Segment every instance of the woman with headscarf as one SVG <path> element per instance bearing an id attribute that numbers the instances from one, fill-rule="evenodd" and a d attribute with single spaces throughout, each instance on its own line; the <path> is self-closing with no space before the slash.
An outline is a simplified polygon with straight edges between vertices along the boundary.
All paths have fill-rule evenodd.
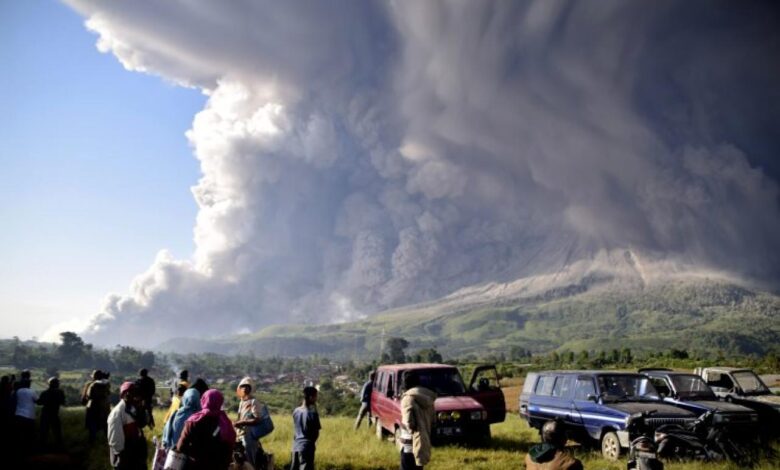
<path id="1" fill-rule="evenodd" d="M 201 410 L 201 406 L 200 402 L 201 396 L 199 391 L 195 389 L 188 389 L 182 397 L 180 406 L 172 415 L 165 425 L 163 432 L 163 444 L 165 448 L 170 449 L 176 446 L 181 435 L 187 419 L 195 413 Z"/>
<path id="2" fill-rule="evenodd" d="M 231 461 L 233 446 L 235 445 L 236 435 L 231 421 L 222 409 L 224 397 L 218 390 L 210 389 L 204 393 L 200 400 L 201 410 L 191 415 L 186 421 L 177 445 L 177 450 L 189 456 L 188 469 L 218 470 L 227 469 Z"/>

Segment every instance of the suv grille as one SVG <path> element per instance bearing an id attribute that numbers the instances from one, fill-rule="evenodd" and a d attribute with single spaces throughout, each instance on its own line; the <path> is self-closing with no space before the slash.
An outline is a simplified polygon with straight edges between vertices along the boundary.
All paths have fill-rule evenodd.
<path id="1" fill-rule="evenodd" d="M 690 418 L 648 418 L 646 423 L 650 426 L 654 428 L 664 425 L 672 424 L 684 426 L 694 420 Z"/>

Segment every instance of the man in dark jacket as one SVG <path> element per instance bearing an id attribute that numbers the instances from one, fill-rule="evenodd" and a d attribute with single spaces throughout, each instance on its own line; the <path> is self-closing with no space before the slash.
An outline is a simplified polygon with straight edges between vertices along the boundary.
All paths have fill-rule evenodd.
<path id="1" fill-rule="evenodd" d="M 546 422 L 542 429 L 542 443 L 531 447 L 525 459 L 526 470 L 583 470 L 582 463 L 565 450 L 566 436 L 565 430 L 563 424 L 555 420 Z"/>
<path id="2" fill-rule="evenodd" d="M 354 426 L 355 431 L 359 428 L 364 417 L 368 414 L 369 418 L 368 419 L 369 426 L 371 426 L 371 418 L 370 409 L 371 396 L 373 388 L 373 383 L 375 376 L 375 372 L 373 371 L 369 373 L 368 382 L 365 382 L 360 393 L 361 399 L 361 405 Z"/>
<path id="3" fill-rule="evenodd" d="M 140 378 L 137 381 L 139 393 L 142 403 L 142 407 L 145 418 L 145 424 L 152 428 L 155 426 L 153 414 L 153 401 L 156 390 L 156 385 L 154 380 L 148 376 L 148 370 L 144 368 L 139 371 Z"/>
<path id="4" fill-rule="evenodd" d="M 61 424 L 59 414 L 60 407 L 65 405 L 65 394 L 61 388 L 59 378 L 53 377 L 48 380 L 48 389 L 42 392 L 37 402 L 42 408 L 40 416 L 40 431 L 41 447 L 45 449 L 50 429 L 54 436 L 54 442 L 57 449 L 62 448 L 62 437 Z"/>

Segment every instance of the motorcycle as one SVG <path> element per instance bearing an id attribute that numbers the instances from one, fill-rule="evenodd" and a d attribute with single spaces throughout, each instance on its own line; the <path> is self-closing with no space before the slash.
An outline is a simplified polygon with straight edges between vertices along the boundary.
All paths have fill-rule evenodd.
<path id="1" fill-rule="evenodd" d="M 745 466 L 750 466 L 755 459 L 745 450 L 743 446 L 731 437 L 726 426 L 716 423 L 714 419 L 716 412 L 711 410 L 703 414 L 698 418 L 685 426 L 677 425 L 664 425 L 657 428 L 655 433 L 658 455 L 662 458 L 673 458 L 691 460 L 716 461 L 727 459 Z"/>
<path id="2" fill-rule="evenodd" d="M 636 413 L 628 417 L 626 429 L 631 439 L 629 450 L 628 470 L 664 470 L 664 465 L 658 458 L 654 431 L 646 422 L 647 417 L 656 412 L 652 411 Z"/>

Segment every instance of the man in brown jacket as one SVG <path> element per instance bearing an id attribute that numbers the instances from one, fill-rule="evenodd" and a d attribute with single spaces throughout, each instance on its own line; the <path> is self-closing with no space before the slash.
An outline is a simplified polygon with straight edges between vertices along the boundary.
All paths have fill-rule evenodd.
<path id="1" fill-rule="evenodd" d="M 401 470 L 420 470 L 431 460 L 431 431 L 434 418 L 434 403 L 436 396 L 434 392 L 420 385 L 419 376 L 413 371 L 405 371 L 402 377 L 402 384 L 404 392 L 401 401 Z"/>
<path id="2" fill-rule="evenodd" d="M 530 449 L 525 459 L 526 470 L 583 470 L 582 463 L 565 450 L 566 434 L 562 423 L 555 421 L 549 421 L 542 427 L 542 443 L 534 446 Z"/>

